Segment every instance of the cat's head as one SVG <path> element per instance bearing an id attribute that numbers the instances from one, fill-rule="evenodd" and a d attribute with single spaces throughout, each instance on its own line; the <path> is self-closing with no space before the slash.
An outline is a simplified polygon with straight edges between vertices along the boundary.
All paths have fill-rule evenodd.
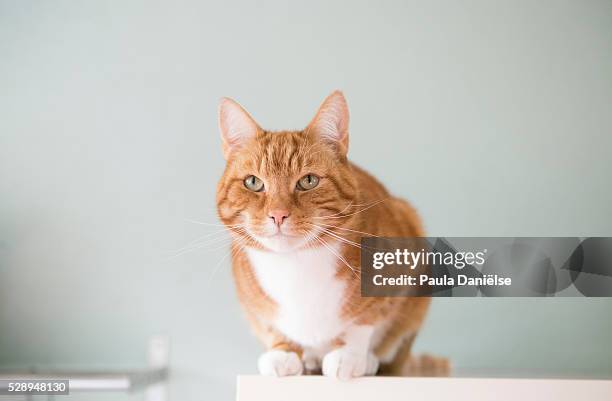
<path id="1" fill-rule="evenodd" d="M 301 248 L 309 245 L 320 246 L 315 236 L 322 236 L 329 225 L 337 226 L 347 219 L 347 211 L 356 200 L 358 194 L 357 187 L 350 165 L 347 159 L 349 114 L 345 98 L 341 92 L 337 91 L 326 98 L 311 122 L 304 130 L 271 132 L 262 129 L 242 107 L 231 99 L 222 98 L 219 108 L 219 125 L 222 139 L 223 151 L 227 165 L 217 189 L 217 203 L 220 220 L 245 244 L 279 252 Z"/>

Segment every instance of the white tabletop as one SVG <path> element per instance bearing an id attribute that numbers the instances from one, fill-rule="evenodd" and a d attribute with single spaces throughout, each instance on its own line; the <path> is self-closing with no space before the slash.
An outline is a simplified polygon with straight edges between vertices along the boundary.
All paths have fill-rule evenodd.
<path id="1" fill-rule="evenodd" d="M 403 400 L 418 401 L 422 400 L 435 401 L 478 401 L 482 400 L 509 401 L 525 400 L 552 401 L 586 400 L 601 401 L 612 401 L 612 380 L 564 379 L 470 378 L 448 377 L 443 378 L 431 377 L 368 377 L 342 382 L 320 376 L 306 376 L 277 378 L 257 376 L 239 376 L 237 386 L 237 401 L 327 401 L 348 400 L 355 401 L 386 400 L 390 401 Z"/>

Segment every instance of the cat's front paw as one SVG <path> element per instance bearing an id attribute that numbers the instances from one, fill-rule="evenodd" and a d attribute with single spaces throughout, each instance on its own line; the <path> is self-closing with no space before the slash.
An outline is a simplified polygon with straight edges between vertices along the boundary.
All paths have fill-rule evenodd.
<path id="1" fill-rule="evenodd" d="M 280 350 L 270 350 L 261 355 L 258 360 L 258 368 L 261 375 L 278 377 L 294 375 L 301 375 L 303 371 L 303 364 L 298 355 L 294 352 L 288 352 Z"/>
<path id="2" fill-rule="evenodd" d="M 322 362 L 322 373 L 326 376 L 342 380 L 348 380 L 352 378 L 376 374 L 379 366 L 378 358 L 371 352 L 363 353 L 348 349 L 345 347 L 340 347 L 325 355 Z"/>

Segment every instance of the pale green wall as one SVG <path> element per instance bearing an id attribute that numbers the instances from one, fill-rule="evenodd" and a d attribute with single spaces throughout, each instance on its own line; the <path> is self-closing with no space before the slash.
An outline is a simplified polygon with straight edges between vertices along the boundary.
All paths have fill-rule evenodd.
<path id="1" fill-rule="evenodd" d="M 322 98 L 334 88 L 344 88 L 352 111 L 351 156 L 379 177 L 396 193 L 409 198 L 419 208 L 431 236 L 612 236 L 612 133 L 612 4 L 608 1 L 552 1 L 334 2 L 205 2 L 0 1 L 0 364 L 45 363 L 137 364 L 143 361 L 146 337 L 160 332 L 172 335 L 175 377 L 191 379 L 225 396 L 231 395 L 234 374 L 254 371 L 258 346 L 248 333 L 236 303 L 226 261 L 211 280 L 211 270 L 225 253 L 197 251 L 166 261 L 167 253 L 212 230 L 184 219 L 214 222 L 214 187 L 223 167 L 215 121 L 216 103 L 220 96 L 236 96 L 266 128 L 304 127 Z M 600 299 L 437 299 L 417 348 L 450 356 L 457 366 L 542 368 L 612 373 L 612 300 Z"/>

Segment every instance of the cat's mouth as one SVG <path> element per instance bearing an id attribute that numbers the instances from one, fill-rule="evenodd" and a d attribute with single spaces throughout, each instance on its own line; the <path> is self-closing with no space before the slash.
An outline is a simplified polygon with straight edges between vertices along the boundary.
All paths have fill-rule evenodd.
<path id="1" fill-rule="evenodd" d="M 264 235 L 259 237 L 268 238 L 284 238 L 282 237 L 292 238 L 303 237 L 303 235 L 294 234 L 290 233 L 283 232 L 279 230 L 275 233 L 268 235 Z"/>
<path id="2" fill-rule="evenodd" d="M 284 232 L 279 229 L 276 233 L 268 235 L 258 235 L 253 237 L 264 247 L 275 252 L 287 252 L 295 250 L 302 247 L 307 241 L 307 239 L 304 235 Z"/>
<path id="3" fill-rule="evenodd" d="M 270 239 L 275 238 L 300 238 L 305 235 L 295 231 L 294 227 L 284 225 L 280 227 L 271 225 L 268 225 L 258 230 L 251 230 L 252 234 L 259 238 L 266 238 Z"/>

